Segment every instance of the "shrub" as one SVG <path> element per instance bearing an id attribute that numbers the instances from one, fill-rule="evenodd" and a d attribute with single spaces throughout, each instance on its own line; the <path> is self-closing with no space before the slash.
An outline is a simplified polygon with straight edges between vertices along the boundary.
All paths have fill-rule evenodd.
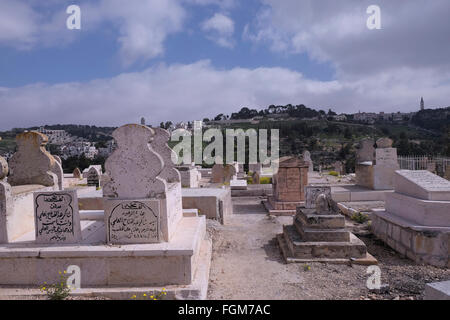
<path id="1" fill-rule="evenodd" d="M 261 177 L 260 180 L 260 184 L 270 184 L 272 183 L 272 179 L 269 177 Z"/>
<path id="2" fill-rule="evenodd" d="M 339 175 L 339 173 L 335 171 L 330 171 L 328 174 L 332 176 L 338 177 Z"/>
<path id="3" fill-rule="evenodd" d="M 356 222 L 362 224 L 369 220 L 369 218 L 367 214 L 364 214 L 360 212 L 357 212 L 352 215 L 351 219 Z"/>

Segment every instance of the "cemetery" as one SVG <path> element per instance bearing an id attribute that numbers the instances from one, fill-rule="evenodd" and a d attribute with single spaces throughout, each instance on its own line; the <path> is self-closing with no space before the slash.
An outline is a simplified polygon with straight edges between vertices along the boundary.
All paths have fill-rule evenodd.
<path id="1" fill-rule="evenodd" d="M 188 300 L 225 299 L 449 299 L 450 259 L 450 182 L 429 170 L 401 170 L 391 139 L 365 139 L 360 142 L 354 176 L 345 174 L 341 163 L 334 163 L 338 178 L 316 170 L 308 150 L 299 155 L 276 158 L 277 170 L 273 171 L 261 164 L 218 163 L 208 168 L 192 164 L 175 166 L 173 159 L 178 157 L 168 145 L 170 135 L 167 130 L 129 123 L 112 132 L 116 147 L 103 166 L 93 165 L 82 171 L 77 167 L 72 174 L 64 174 L 60 160 L 45 149 L 49 139 L 42 133 L 31 131 L 16 135 L 17 150 L 8 162 L 0 156 L 0 299 L 44 298 L 38 286 L 58 281 L 59 273 L 75 265 L 81 269 L 80 286 L 71 291 L 72 299 L 130 299 L 148 292 L 164 292 L 164 299 Z M 366 271 L 369 266 L 381 267 L 383 282 L 391 288 L 379 293 L 366 288 Z M 413 283 L 410 274 L 421 274 Z M 260 280 L 272 277 L 272 284 Z M 262 183 L 265 177 L 270 183 Z"/>

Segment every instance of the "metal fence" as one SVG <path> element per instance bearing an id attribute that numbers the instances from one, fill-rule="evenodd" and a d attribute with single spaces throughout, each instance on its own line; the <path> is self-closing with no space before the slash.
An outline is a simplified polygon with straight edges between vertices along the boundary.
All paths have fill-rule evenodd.
<path id="1" fill-rule="evenodd" d="M 446 171 L 450 169 L 450 158 L 447 158 L 439 156 L 398 156 L 398 162 L 401 169 L 410 170 L 428 170 L 436 173 L 441 176 L 445 176 Z"/>

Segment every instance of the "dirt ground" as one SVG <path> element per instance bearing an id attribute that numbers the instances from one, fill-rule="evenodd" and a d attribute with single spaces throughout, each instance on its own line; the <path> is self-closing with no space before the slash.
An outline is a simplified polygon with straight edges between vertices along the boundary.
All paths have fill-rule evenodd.
<path id="1" fill-rule="evenodd" d="M 208 231 L 213 240 L 213 254 L 208 295 L 208 299 L 242 299 L 246 300 L 261 299 L 382 299 L 410 300 L 422 299 L 425 283 L 450 280 L 450 270 L 419 265 L 410 260 L 399 257 L 395 252 L 369 234 L 365 236 L 358 235 L 366 244 L 370 253 L 378 259 L 382 274 L 382 284 L 388 284 L 390 289 L 384 294 L 370 293 L 366 286 L 368 275 L 366 266 L 357 266 L 315 263 L 307 264 L 285 264 L 275 238 L 276 234 L 281 233 L 283 224 L 292 224 L 292 217 L 268 217 L 259 198 L 233 198 L 234 212 L 224 226 L 212 221 L 208 221 Z"/>

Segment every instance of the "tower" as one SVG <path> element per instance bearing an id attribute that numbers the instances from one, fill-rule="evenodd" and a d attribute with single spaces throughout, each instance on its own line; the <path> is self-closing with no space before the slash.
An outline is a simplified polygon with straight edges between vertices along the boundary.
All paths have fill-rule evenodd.
<path id="1" fill-rule="evenodd" d="M 424 110 L 425 106 L 424 108 L 424 101 L 423 97 L 421 97 L 420 108 L 421 111 Z"/>

